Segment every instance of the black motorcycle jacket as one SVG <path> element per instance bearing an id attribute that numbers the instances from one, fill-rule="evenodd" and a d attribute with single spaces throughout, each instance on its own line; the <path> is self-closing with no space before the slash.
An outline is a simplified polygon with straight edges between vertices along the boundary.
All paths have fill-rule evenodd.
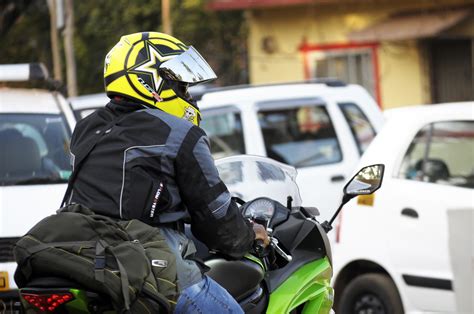
<path id="1" fill-rule="evenodd" d="M 210 248 L 236 258 L 243 256 L 250 248 L 255 236 L 251 226 L 242 216 L 225 185 L 220 179 L 210 152 L 208 138 L 203 130 L 189 122 L 166 113 L 158 109 L 145 109 L 139 105 L 121 100 L 112 100 L 106 107 L 99 109 L 87 117 L 79 121 L 74 131 L 70 145 L 73 165 L 76 158 L 84 154 L 88 143 L 96 136 L 101 135 L 102 138 L 86 158 L 77 176 L 69 202 L 78 203 L 93 209 L 96 213 L 120 219 L 138 219 L 155 226 L 190 219 L 193 234 Z M 105 134 L 98 134 L 110 121 L 115 121 L 112 127 L 106 130 Z"/>

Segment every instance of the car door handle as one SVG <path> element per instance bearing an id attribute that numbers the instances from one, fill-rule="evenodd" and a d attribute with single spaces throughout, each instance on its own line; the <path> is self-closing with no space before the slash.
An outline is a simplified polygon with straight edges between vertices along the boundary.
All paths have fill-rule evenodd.
<path id="1" fill-rule="evenodd" d="M 411 208 L 404 208 L 401 212 L 401 214 L 412 218 L 417 218 L 419 217 L 418 212 Z"/>
<path id="2" fill-rule="evenodd" d="M 333 176 L 330 178 L 331 182 L 337 182 L 344 181 L 345 177 L 342 175 L 337 175 Z"/>

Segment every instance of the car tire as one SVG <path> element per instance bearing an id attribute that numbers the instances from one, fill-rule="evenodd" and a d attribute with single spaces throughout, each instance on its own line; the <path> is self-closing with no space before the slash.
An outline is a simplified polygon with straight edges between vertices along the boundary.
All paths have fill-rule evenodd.
<path id="1" fill-rule="evenodd" d="M 371 273 L 358 276 L 352 280 L 342 292 L 336 313 L 351 314 L 360 314 L 364 313 L 381 314 L 403 314 L 403 306 L 397 289 L 391 278 L 386 275 L 377 273 Z"/>

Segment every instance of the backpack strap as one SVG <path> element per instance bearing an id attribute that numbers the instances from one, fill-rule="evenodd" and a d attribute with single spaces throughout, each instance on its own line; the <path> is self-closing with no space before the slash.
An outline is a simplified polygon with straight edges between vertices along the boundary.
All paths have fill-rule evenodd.
<path id="1" fill-rule="evenodd" d="M 101 240 L 96 242 L 96 251 L 94 273 L 95 271 L 95 279 L 103 283 L 105 282 L 105 269 L 106 263 L 105 252 L 107 248 L 112 255 L 113 255 L 117 263 L 120 274 L 121 288 L 124 301 L 124 306 L 125 310 L 124 313 L 127 313 L 130 309 L 129 283 L 128 276 L 125 268 L 121 262 L 117 257 L 112 247 L 107 245 L 107 243 Z"/>
<path id="2" fill-rule="evenodd" d="M 125 310 L 129 311 L 130 309 L 130 298 L 128 290 L 129 290 L 129 285 L 128 276 L 124 266 L 123 265 L 120 261 L 120 260 L 116 258 L 117 264 L 120 272 L 121 282 L 121 286 L 122 292 L 124 299 Z"/>
<path id="3" fill-rule="evenodd" d="M 102 240 L 100 240 L 96 242 L 95 258 L 94 263 L 94 269 L 95 279 L 102 283 L 106 282 L 105 281 L 105 270 L 106 262 L 105 251 L 106 247 L 107 247 Z"/>
<path id="4" fill-rule="evenodd" d="M 122 115 L 113 118 L 110 122 L 106 124 L 103 128 L 96 131 L 94 136 L 87 147 L 84 149 L 84 153 L 77 155 L 74 161 L 73 170 L 69 178 L 68 182 L 68 186 L 62 201 L 60 207 L 64 207 L 65 205 L 69 203 L 69 200 L 72 194 L 73 185 L 78 173 L 84 162 L 98 143 L 103 137 L 105 135 L 109 133 L 114 125 L 120 120 L 127 115 Z"/>

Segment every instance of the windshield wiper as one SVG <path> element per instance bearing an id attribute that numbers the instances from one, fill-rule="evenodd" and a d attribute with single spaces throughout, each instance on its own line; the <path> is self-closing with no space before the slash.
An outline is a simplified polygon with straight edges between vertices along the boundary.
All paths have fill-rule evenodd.
<path id="1" fill-rule="evenodd" d="M 65 183 L 68 181 L 67 180 L 59 177 L 53 176 L 55 177 L 34 177 L 14 182 L 12 182 L 12 185 L 24 185 L 43 184 Z"/>

